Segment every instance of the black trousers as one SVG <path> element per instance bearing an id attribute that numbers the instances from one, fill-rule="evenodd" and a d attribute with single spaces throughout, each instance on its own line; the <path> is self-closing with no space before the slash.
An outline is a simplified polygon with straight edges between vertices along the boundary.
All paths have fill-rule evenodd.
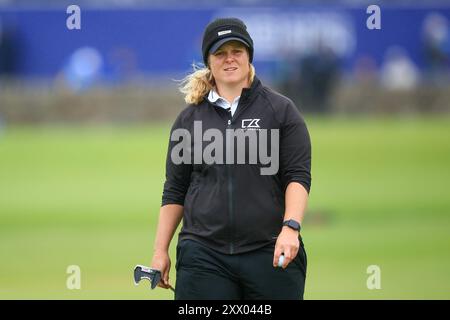
<path id="1" fill-rule="evenodd" d="M 307 258 L 302 240 L 298 254 L 286 269 L 273 267 L 274 245 L 268 246 L 244 254 L 229 255 L 217 252 L 196 241 L 190 240 L 181 240 L 177 247 L 177 258 L 176 265 L 177 275 L 175 293 L 175 300 L 240 300 L 269 299 L 298 300 L 303 298 L 306 274 Z"/>

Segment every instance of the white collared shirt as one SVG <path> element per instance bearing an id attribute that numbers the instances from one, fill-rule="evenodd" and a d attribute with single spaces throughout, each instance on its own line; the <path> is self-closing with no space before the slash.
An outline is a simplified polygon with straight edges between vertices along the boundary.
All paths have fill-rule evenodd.
<path id="1" fill-rule="evenodd" d="M 230 109 L 231 111 L 231 115 L 233 116 L 237 108 L 240 98 L 240 96 L 236 97 L 232 103 L 230 104 L 226 99 L 222 97 L 216 92 L 214 88 L 212 89 L 211 89 L 208 95 L 208 99 L 211 103 L 215 103 L 216 105 L 221 107 L 225 109 Z"/>

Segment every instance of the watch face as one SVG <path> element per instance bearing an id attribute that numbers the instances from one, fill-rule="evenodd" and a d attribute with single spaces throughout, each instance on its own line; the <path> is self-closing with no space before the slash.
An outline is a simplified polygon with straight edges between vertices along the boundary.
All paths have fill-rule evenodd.
<path id="1" fill-rule="evenodd" d="M 285 222 L 285 226 L 286 225 L 293 229 L 298 230 L 300 229 L 300 224 L 293 220 L 289 220 Z"/>
<path id="2" fill-rule="evenodd" d="M 296 222 L 292 221 L 289 222 L 290 227 L 298 230 L 298 224 Z"/>

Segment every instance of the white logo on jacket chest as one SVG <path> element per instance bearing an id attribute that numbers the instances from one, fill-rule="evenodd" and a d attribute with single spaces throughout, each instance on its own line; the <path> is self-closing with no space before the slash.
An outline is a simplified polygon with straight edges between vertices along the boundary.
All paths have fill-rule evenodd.
<path id="1" fill-rule="evenodd" d="M 242 126 L 240 126 L 244 129 L 259 129 L 260 127 L 258 123 L 261 120 L 259 119 L 243 119 L 242 122 Z"/>

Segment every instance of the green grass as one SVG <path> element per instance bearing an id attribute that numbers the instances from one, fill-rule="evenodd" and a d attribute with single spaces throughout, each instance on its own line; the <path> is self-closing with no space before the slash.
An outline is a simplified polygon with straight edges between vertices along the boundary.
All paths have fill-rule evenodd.
<path id="1" fill-rule="evenodd" d="M 0 135 L 0 299 L 26 298 L 101 299 L 172 299 L 172 293 L 160 288 L 150 291 L 147 282 L 135 287 L 132 280 L 132 269 L 137 264 L 150 264 L 154 236 L 161 198 L 167 142 L 170 124 L 133 127 L 89 127 L 83 126 L 5 127 Z M 308 272 L 305 299 L 450 299 L 450 127 L 450 118 L 371 119 L 367 118 L 306 118 L 313 143 L 312 187 L 303 234 L 308 256 Z M 68 265 L 78 265 L 81 269 L 81 290 L 67 290 Z M 381 269 L 381 290 L 367 290 L 368 265 L 378 265 Z M 171 282 L 174 282 L 175 241 L 171 248 L 172 265 Z"/>

